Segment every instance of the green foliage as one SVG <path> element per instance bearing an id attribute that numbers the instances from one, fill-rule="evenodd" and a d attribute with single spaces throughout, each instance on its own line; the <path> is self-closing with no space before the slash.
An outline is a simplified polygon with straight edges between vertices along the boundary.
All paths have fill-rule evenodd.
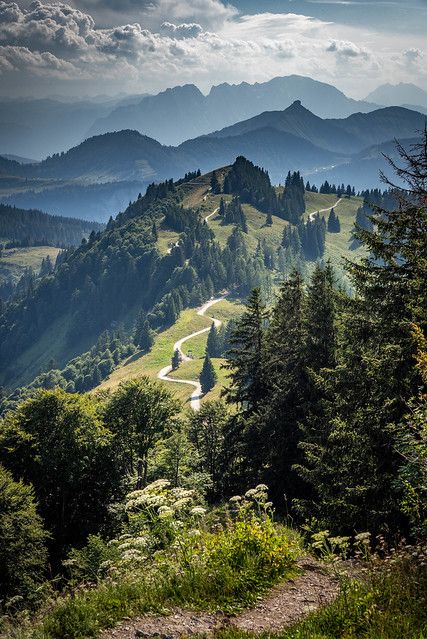
<path id="1" fill-rule="evenodd" d="M 103 425 L 99 416 L 97 403 L 87 396 L 71 395 L 58 389 L 49 391 L 38 391 L 34 397 L 21 403 L 15 412 L 9 412 L 0 424 L 0 455 L 2 463 L 11 471 L 14 477 L 23 478 L 26 483 L 31 483 L 40 504 L 40 512 L 47 528 L 52 534 L 54 553 L 60 553 L 65 546 L 71 543 L 76 544 L 84 540 L 88 534 L 96 530 L 107 517 L 107 506 L 120 481 L 114 459 L 111 432 Z"/>
<path id="2" fill-rule="evenodd" d="M 136 379 L 121 383 L 117 391 L 106 404 L 104 414 L 105 423 L 114 435 L 114 441 L 115 453 L 120 460 L 120 464 L 130 476 L 137 470 L 139 488 L 146 484 L 148 467 L 148 456 L 157 441 L 173 431 L 175 420 L 180 408 L 178 401 L 172 398 L 167 388 L 162 384 L 146 377 Z"/>
<path id="3" fill-rule="evenodd" d="M 285 185 L 284 190 L 279 199 L 279 206 L 281 210 L 281 216 L 293 224 L 298 224 L 302 215 L 305 211 L 305 205 L 304 196 L 305 190 L 303 178 L 301 176 L 299 171 L 292 173 L 289 171 L 285 181 Z"/>
<path id="4" fill-rule="evenodd" d="M 105 546 L 98 539 L 90 538 L 88 549 L 73 554 L 72 562 L 87 569 L 86 577 L 92 576 L 93 566 L 102 568 L 96 573 L 97 584 L 89 589 L 77 589 L 71 594 L 57 600 L 44 614 L 40 623 L 29 632 L 32 639 L 73 639 L 96 636 L 99 631 L 127 617 L 164 610 L 168 606 L 178 604 L 211 610 L 221 609 L 235 611 L 256 601 L 257 596 L 279 579 L 296 574 L 295 562 L 301 552 L 300 538 L 295 533 L 273 522 L 266 499 L 266 486 L 260 486 L 248 492 L 247 496 L 231 502 L 231 511 L 221 523 L 215 519 L 211 525 L 204 509 L 197 502 L 194 492 L 170 488 L 167 482 L 162 481 L 130 494 L 126 506 L 130 515 L 129 532 Z M 111 572 L 111 576 L 102 577 L 104 569 Z M 116 555 L 109 550 L 113 545 Z"/>
<path id="5" fill-rule="evenodd" d="M 146 352 L 150 351 L 153 345 L 154 341 L 154 334 L 147 319 L 145 312 L 140 312 L 137 318 L 135 330 L 134 341 L 137 346 Z"/>
<path id="6" fill-rule="evenodd" d="M 335 213 L 334 208 L 332 208 L 328 217 L 327 226 L 327 228 L 328 232 L 333 233 L 339 233 L 341 229 L 339 218 Z"/>
<path id="7" fill-rule="evenodd" d="M 343 578 L 341 582 L 341 592 L 336 601 L 321 609 L 291 627 L 280 632 L 267 635 L 273 639 L 425 639 L 427 627 L 427 573 L 418 560 L 407 557 L 400 557 L 388 568 L 375 566 L 365 574 L 363 580 Z M 255 634 L 231 629 L 216 633 L 216 639 L 254 639 Z"/>
<path id="8" fill-rule="evenodd" d="M 264 212 L 277 212 L 277 199 L 276 194 L 272 186 L 267 172 L 246 159 L 242 156 L 239 156 L 226 176 L 224 183 L 224 193 L 230 193 L 240 197 L 241 201 L 252 205 Z"/>
<path id="9" fill-rule="evenodd" d="M 9 246 L 48 246 L 67 247 L 72 245 L 76 246 L 81 243 L 82 238 L 87 237 L 93 231 L 102 231 L 103 225 L 95 222 L 47 214 L 38 210 L 26 210 L 3 204 L 0 204 L 0 238 L 7 238 Z"/>
<path id="10" fill-rule="evenodd" d="M 224 438 L 226 425 L 228 418 L 228 414 L 225 405 L 220 401 L 213 402 L 205 402 L 199 411 L 193 414 L 190 419 L 189 437 L 194 446 L 198 456 L 197 461 L 200 472 L 205 473 L 209 476 L 212 485 L 208 491 L 208 496 L 211 500 L 217 498 L 221 495 L 223 481 L 222 472 L 224 464 L 225 446 Z"/>
<path id="11" fill-rule="evenodd" d="M 200 381 L 201 387 L 203 394 L 207 394 L 215 385 L 217 380 L 217 376 L 211 360 L 207 351 L 205 357 L 203 364 L 202 369 L 200 373 Z"/>
<path id="12" fill-rule="evenodd" d="M 11 597 L 18 597 L 16 603 L 22 599 L 33 600 L 37 598 L 37 590 L 43 579 L 47 561 L 47 552 L 46 543 L 48 535 L 43 526 L 42 520 L 37 511 L 37 506 L 32 488 L 20 482 L 14 481 L 11 474 L 0 465 L 0 611 Z"/>
<path id="13" fill-rule="evenodd" d="M 233 333 L 230 338 L 231 347 L 227 355 L 228 360 L 226 367 L 229 372 L 230 384 L 226 391 L 227 400 L 239 403 L 244 409 L 255 407 L 263 397 L 266 381 L 264 377 L 265 331 L 265 325 L 267 316 L 265 308 L 261 298 L 261 293 L 259 289 L 254 289 L 249 296 L 246 306 L 246 310 L 236 322 Z"/>

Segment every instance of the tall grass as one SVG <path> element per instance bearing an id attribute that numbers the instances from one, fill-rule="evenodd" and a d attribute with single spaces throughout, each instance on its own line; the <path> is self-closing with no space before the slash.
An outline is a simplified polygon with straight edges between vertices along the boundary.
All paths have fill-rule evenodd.
<path id="1" fill-rule="evenodd" d="M 54 601 L 41 612 L 39 620 L 15 633 L 14 637 L 21 639 L 79 639 L 96 637 L 101 630 L 112 626 L 125 617 L 131 617 L 150 612 L 160 612 L 169 606 L 178 604 L 206 610 L 221 610 L 237 611 L 251 602 L 277 580 L 295 575 L 295 562 L 301 551 L 300 541 L 296 533 L 274 523 L 268 518 L 263 520 L 254 518 L 246 521 L 230 521 L 224 526 L 213 532 L 198 529 L 185 531 L 176 538 L 172 546 L 157 552 L 143 567 L 110 573 L 109 577 L 91 585 L 82 585 L 69 594 Z"/>

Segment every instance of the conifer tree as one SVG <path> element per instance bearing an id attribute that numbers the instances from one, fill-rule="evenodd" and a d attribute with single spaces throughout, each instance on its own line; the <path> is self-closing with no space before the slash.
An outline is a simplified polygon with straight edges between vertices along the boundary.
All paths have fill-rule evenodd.
<path id="1" fill-rule="evenodd" d="M 259 289 L 253 289 L 246 304 L 246 309 L 242 316 L 237 320 L 232 334 L 230 338 L 231 348 L 227 354 L 227 363 L 225 367 L 229 372 L 230 387 L 225 392 L 228 401 L 234 402 L 243 407 L 244 411 L 253 411 L 265 395 L 266 386 L 265 369 L 265 331 L 267 319 L 266 310 L 261 298 L 261 293 Z"/>
<path id="2" fill-rule="evenodd" d="M 323 368 L 332 368 L 335 364 L 336 335 L 335 316 L 335 305 L 334 278 L 333 270 L 329 262 L 324 268 L 318 262 L 315 267 L 308 286 L 305 319 L 307 338 L 307 364 L 309 368 L 318 371 Z"/>
<path id="3" fill-rule="evenodd" d="M 208 352 L 206 352 L 204 361 L 202 369 L 199 377 L 200 381 L 201 387 L 203 394 L 207 394 L 215 385 L 217 380 L 217 376 L 210 358 Z"/>
<path id="4" fill-rule="evenodd" d="M 182 357 L 181 352 L 177 349 L 176 349 L 173 354 L 171 361 L 172 370 L 177 370 L 179 367 L 182 361 Z"/>
<path id="5" fill-rule="evenodd" d="M 213 322 L 210 329 L 208 336 L 207 342 L 207 346 L 206 346 L 209 357 L 214 358 L 219 357 L 221 353 L 219 339 L 219 335 L 214 322 Z"/>
<path id="6" fill-rule="evenodd" d="M 154 242 L 157 242 L 158 240 L 158 231 L 157 226 L 155 221 L 153 221 L 152 230 L 152 234 Z"/>
<path id="7" fill-rule="evenodd" d="M 212 175 L 210 184 L 212 193 L 215 194 L 219 194 L 221 191 L 221 186 L 219 182 L 215 170 Z"/>
<path id="8" fill-rule="evenodd" d="M 137 318 L 134 338 L 134 342 L 138 347 L 147 352 L 151 349 L 154 342 L 153 332 L 151 328 L 145 313 L 141 310 Z"/>

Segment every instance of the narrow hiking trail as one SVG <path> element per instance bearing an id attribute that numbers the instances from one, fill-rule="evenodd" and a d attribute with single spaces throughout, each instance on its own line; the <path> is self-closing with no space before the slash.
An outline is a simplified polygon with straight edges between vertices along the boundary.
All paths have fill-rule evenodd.
<path id="1" fill-rule="evenodd" d="M 179 608 L 173 608 L 165 616 L 151 615 L 123 622 L 117 627 L 102 633 L 100 639 L 132 639 L 139 637 L 146 639 L 179 639 L 196 635 L 211 635 L 220 629 L 233 628 L 258 634 L 267 633 L 277 633 L 297 622 L 316 610 L 332 602 L 339 595 L 339 580 L 322 569 L 320 565 L 309 560 L 303 560 L 298 563 L 303 572 L 300 576 L 276 586 L 263 596 L 253 608 L 247 609 L 236 615 L 228 615 L 222 612 L 207 613 Z"/>
<path id="2" fill-rule="evenodd" d="M 202 392 L 200 382 L 169 377 L 169 374 L 172 370 L 172 366 L 168 365 L 160 370 L 157 376 L 162 381 L 185 384 L 192 386 L 195 389 L 191 395 L 190 404 L 193 411 L 198 411 L 200 408 L 200 399 Z M 195 332 L 183 337 L 176 342 L 173 347 L 173 352 L 178 350 L 182 358 L 182 362 L 187 362 L 192 360 L 183 352 L 182 348 L 183 344 L 189 340 L 199 335 L 206 333 L 210 331 L 211 325 L 206 328 Z M 224 300 L 225 296 L 210 300 L 197 310 L 197 315 L 201 316 L 205 316 L 206 311 L 212 306 Z M 217 328 L 221 326 L 222 322 L 218 319 L 212 317 L 206 316 L 209 319 L 214 323 Z"/>
<path id="3" fill-rule="evenodd" d="M 313 221 L 316 215 L 320 213 L 323 213 L 328 212 L 333 208 L 334 208 L 340 204 L 343 198 L 339 198 L 335 203 L 330 206 L 316 211 L 309 214 L 309 221 Z"/>
<path id="4" fill-rule="evenodd" d="M 168 377 L 172 370 L 172 366 L 168 365 L 160 370 L 157 376 L 161 381 L 191 385 L 194 389 L 190 399 L 190 406 L 193 411 L 200 411 L 200 398 L 202 394 L 201 386 L 200 382 L 195 381 Z M 210 326 L 206 328 L 190 334 L 182 338 L 175 343 L 173 347 L 173 353 L 178 350 L 184 363 L 192 360 L 182 351 L 182 345 L 187 341 L 199 335 L 209 332 Z M 225 299 L 225 296 L 210 300 L 197 310 L 198 316 L 205 316 L 206 311 L 212 306 Z M 219 211 L 218 207 L 203 219 L 207 223 L 209 219 Z M 222 322 L 218 319 L 207 316 L 214 323 L 216 328 L 220 327 Z"/>

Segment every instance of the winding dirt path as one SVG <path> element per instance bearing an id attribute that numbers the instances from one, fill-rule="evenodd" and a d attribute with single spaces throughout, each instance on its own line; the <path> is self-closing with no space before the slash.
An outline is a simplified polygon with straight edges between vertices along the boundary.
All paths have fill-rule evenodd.
<path id="1" fill-rule="evenodd" d="M 172 366 L 168 365 L 160 370 L 157 376 L 162 381 L 184 384 L 190 385 L 195 389 L 192 394 L 190 400 L 190 406 L 193 411 L 200 411 L 200 398 L 202 394 L 201 386 L 200 382 L 176 378 L 169 377 L 169 374 L 172 370 Z M 173 354 L 177 349 L 181 356 L 183 362 L 192 361 L 182 350 L 182 345 L 187 341 L 199 335 L 209 332 L 210 326 L 206 328 L 188 335 L 182 338 L 175 343 L 173 347 Z M 225 296 L 210 300 L 197 310 L 197 314 L 201 316 L 205 316 L 206 311 L 212 306 L 225 299 Z M 203 219 L 207 223 L 209 219 L 219 211 L 218 207 Z M 222 323 L 220 320 L 207 316 L 215 324 L 216 328 L 220 327 Z M 170 248 L 168 252 L 172 250 Z"/>
<path id="2" fill-rule="evenodd" d="M 313 221 L 316 215 L 320 213 L 328 212 L 333 208 L 334 208 L 340 204 L 343 198 L 339 198 L 336 202 L 329 207 L 324 208 L 316 211 L 309 214 L 309 221 Z"/>
<path id="3" fill-rule="evenodd" d="M 192 386 L 195 389 L 191 395 L 190 406 L 194 412 L 200 410 L 200 399 L 202 392 L 200 382 L 176 378 L 169 377 L 169 374 L 172 370 L 172 366 L 168 365 L 160 370 L 157 376 L 162 381 L 185 384 Z M 211 327 L 210 326 L 183 337 L 176 342 L 173 347 L 173 353 L 177 350 L 180 352 L 182 358 L 182 362 L 187 362 L 192 360 L 183 352 L 182 348 L 183 344 L 189 340 L 199 335 L 209 332 Z M 212 306 L 224 300 L 225 296 L 213 299 L 211 299 L 196 311 L 199 316 L 205 316 L 206 311 Z M 222 322 L 218 319 L 212 317 L 206 316 L 214 323 L 217 328 L 221 326 Z"/>
<path id="4" fill-rule="evenodd" d="M 196 635 L 212 635 L 215 631 L 225 628 L 233 628 L 258 634 L 267 633 L 278 633 L 287 627 L 301 620 L 312 612 L 332 602 L 339 594 L 339 581 L 324 571 L 320 565 L 311 561 L 303 560 L 299 565 L 305 572 L 300 576 L 275 587 L 261 599 L 256 606 L 233 616 L 220 612 L 213 614 L 198 612 L 180 608 L 173 608 L 167 616 L 150 615 L 133 620 L 125 621 L 115 628 L 101 633 L 101 639 L 132 639 L 139 637 L 146 639 L 179 639 Z"/>

